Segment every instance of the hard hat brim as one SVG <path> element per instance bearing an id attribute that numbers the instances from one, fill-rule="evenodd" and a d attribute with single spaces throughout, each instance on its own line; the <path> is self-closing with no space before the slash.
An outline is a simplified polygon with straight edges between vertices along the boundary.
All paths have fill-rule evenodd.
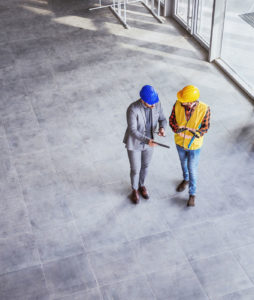
<path id="1" fill-rule="evenodd" d="M 149 105 L 153 105 L 159 102 L 159 97 L 157 93 L 156 92 L 156 96 L 155 94 L 153 98 L 152 96 L 152 100 L 151 98 L 146 100 L 141 97 L 142 100 Z"/>

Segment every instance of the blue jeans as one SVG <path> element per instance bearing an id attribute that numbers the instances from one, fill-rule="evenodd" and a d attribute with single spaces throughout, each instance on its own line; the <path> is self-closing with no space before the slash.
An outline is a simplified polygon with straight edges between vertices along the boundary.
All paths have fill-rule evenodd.
<path id="1" fill-rule="evenodd" d="M 180 160 L 183 173 L 183 176 L 184 180 L 189 181 L 189 194 L 191 195 L 195 195 L 196 191 L 197 177 L 197 170 L 200 154 L 200 150 L 202 149 L 192 150 L 187 150 L 177 145 L 176 145 Z"/>

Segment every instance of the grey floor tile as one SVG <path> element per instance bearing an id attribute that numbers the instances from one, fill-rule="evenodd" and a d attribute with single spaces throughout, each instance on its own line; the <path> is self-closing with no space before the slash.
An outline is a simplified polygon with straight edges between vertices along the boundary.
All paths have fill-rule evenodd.
<path id="1" fill-rule="evenodd" d="M 159 142 L 169 145 L 173 148 L 170 153 L 160 152 L 165 149 L 155 149 L 154 157 L 153 157 L 150 169 L 150 172 L 148 176 L 147 185 L 151 191 L 151 196 L 153 200 L 154 196 L 157 201 L 163 198 L 167 198 L 168 199 L 173 198 L 176 193 L 176 187 L 179 181 L 180 182 L 182 178 L 182 174 L 180 168 L 180 163 L 178 163 L 179 158 L 175 155 L 177 155 L 175 148 L 175 145 L 170 145 L 169 141 L 162 140 Z M 158 203 L 156 201 L 155 205 Z M 171 170 L 174 169 L 174 172 Z"/>
<path id="2" fill-rule="evenodd" d="M 34 230 L 36 242 L 40 255 L 40 257 L 43 263 L 54 260 L 56 260 L 75 255 L 80 254 L 84 252 L 84 248 L 83 246 L 81 237 L 77 231 L 74 223 L 67 223 L 56 227 L 50 228 L 36 229 Z"/>
<path id="3" fill-rule="evenodd" d="M 24 78 L 23 80 L 27 93 L 30 94 L 34 92 L 35 91 L 40 92 L 38 91 L 42 92 L 47 88 L 51 90 L 56 88 L 56 83 L 52 74 L 50 73 L 45 74 L 47 75 L 42 75 L 39 77 L 34 77 Z"/>
<path id="4" fill-rule="evenodd" d="M 28 62 L 30 58 L 33 61 L 37 61 L 43 58 L 43 59 L 47 58 L 47 54 L 45 50 L 45 45 L 47 41 L 45 39 L 41 38 L 42 39 L 34 39 L 27 41 L 21 41 L 13 43 L 11 45 L 12 50 L 15 55 L 16 58 L 22 59 Z M 38 20 L 39 24 L 42 20 Z M 33 20 L 30 20 L 31 24 Z"/>
<path id="5" fill-rule="evenodd" d="M 18 178 L 13 169 L 13 172 L 10 173 L 9 176 L 5 176 L 8 175 L 5 173 L 3 178 L 1 178 L 0 185 L 0 193 L 3 200 L 5 199 L 21 197 L 22 195 L 22 191 L 20 183 Z"/>
<path id="6" fill-rule="evenodd" d="M 132 240 L 166 231 L 169 229 L 166 221 L 162 215 L 151 212 L 146 206 L 145 202 L 137 206 L 126 202 L 121 204 L 117 209 L 117 213 L 123 224 L 124 229 L 128 240 Z"/>
<path id="7" fill-rule="evenodd" d="M 0 106 L 1 108 L 0 112 L 0 116 L 4 119 L 1 120 L 3 120 L 8 116 L 12 117 L 14 112 L 21 112 L 29 114 L 33 113 L 31 104 L 27 95 L 22 93 L 13 96 L 10 102 L 10 96 L 2 97 Z M 8 95 L 13 87 L 13 83 L 8 89 L 8 86 L 4 87 L 8 90 Z M 16 80 L 20 80 L 19 76 Z M 5 132 L 9 132 L 9 130 Z M 18 76 L 17 73 L 16 76 Z M 10 79 L 13 80 L 13 79 L 14 78 Z"/>
<path id="8" fill-rule="evenodd" d="M 70 145 L 71 146 L 59 147 L 53 151 L 51 151 L 52 158 L 55 168 L 58 172 L 65 172 L 69 173 L 71 172 L 75 173 L 80 170 L 86 170 L 86 161 L 87 153 L 85 147 L 81 145 L 80 146 L 76 146 Z"/>
<path id="9" fill-rule="evenodd" d="M 75 217 L 82 219 L 87 219 L 88 224 L 90 219 L 94 216 L 95 218 L 112 211 L 114 201 L 112 201 L 110 193 L 108 194 L 104 186 L 93 186 L 85 185 L 83 189 L 82 186 L 78 186 L 74 185 L 78 188 L 71 194 L 69 201 L 70 208 L 71 208 Z"/>
<path id="10" fill-rule="evenodd" d="M 108 300 L 112 299 L 119 300 L 123 300 L 127 299 L 132 300 L 141 300 L 139 299 L 155 300 L 155 298 L 151 289 L 145 277 L 136 277 L 135 279 L 124 281 L 111 285 L 107 285 L 101 288 L 104 300 Z"/>
<path id="11" fill-rule="evenodd" d="M 30 234 L 23 234 L 15 236 L 9 238 L 4 238 L 0 239 L 0 250 L 1 248 L 0 255 L 1 275 L 7 273 L 25 268 L 36 265 L 39 265 L 40 263 L 38 252 L 35 241 L 34 236 Z"/>
<path id="12" fill-rule="evenodd" d="M 13 113 L 23 112 L 28 111 L 26 112 L 31 112 L 31 106 L 29 102 L 28 104 L 27 97 L 26 99 L 27 94 L 25 90 L 24 84 L 20 78 L 14 78 L 9 78 L 9 80 L 2 88 L 0 108 L 1 106 L 1 115 L 6 117 L 10 115 L 10 117 L 13 117 Z M 16 67 L 14 64 L 12 66 Z M 2 113 L 5 112 L 5 114 Z"/>
<path id="13" fill-rule="evenodd" d="M 13 162 L 10 158 L 11 157 L 7 158 L 3 157 L 4 158 L 0 158 L 0 178 L 3 182 L 8 181 L 9 178 L 13 178 L 16 174 L 16 171 Z"/>
<path id="14" fill-rule="evenodd" d="M 253 243 L 254 241 L 254 212 L 251 208 L 248 211 L 232 215 L 226 216 L 216 221 L 216 227 L 217 231 L 221 234 L 224 241 L 231 249 L 248 245 Z"/>
<path id="15" fill-rule="evenodd" d="M 173 265 L 174 266 L 187 263 L 187 260 L 185 256 L 183 251 L 174 238 L 170 232 L 162 233 L 145 237 L 138 240 L 132 241 L 133 249 L 137 258 L 138 263 L 142 269 L 144 273 L 148 274 L 153 272 L 157 272 L 170 269 Z"/>
<path id="16" fill-rule="evenodd" d="M 86 251 L 96 250 L 108 246 L 112 246 L 116 244 L 120 244 L 126 242 L 127 240 L 122 223 L 118 216 L 116 214 L 114 210 L 109 207 L 108 208 L 103 205 L 98 205 L 100 206 L 95 206 L 90 209 L 87 206 L 87 213 L 79 216 L 76 220 L 77 227 L 82 236 Z"/>
<path id="17" fill-rule="evenodd" d="M 45 126 L 45 130 L 47 134 L 48 144 L 49 142 L 50 147 L 54 148 L 56 147 L 72 145 L 77 145 L 81 147 L 83 143 L 82 135 L 80 133 L 79 129 L 74 126 L 71 123 L 67 128 L 54 125 Z"/>
<path id="18" fill-rule="evenodd" d="M 1 58 L 5 58 L 1 60 L 0 68 L 3 68 L 13 64 L 14 58 L 14 57 L 12 53 L 10 48 L 8 47 L 7 49 L 7 45 L 4 45 L 1 50 L 0 55 Z"/>
<path id="19" fill-rule="evenodd" d="M 59 298 L 52 298 L 55 300 L 89 300 L 101 300 L 103 299 L 101 294 L 99 290 L 96 288 L 97 289 L 92 289 L 88 291 L 79 292 L 71 295 Z"/>
<path id="20" fill-rule="evenodd" d="M 37 228 L 41 228 L 49 226 L 49 227 L 64 223 L 69 221 L 73 219 L 73 217 L 68 205 L 67 197 L 62 194 L 57 194 L 57 193 L 52 186 L 39 190 L 34 191 L 36 192 L 30 194 L 30 198 L 27 204 L 28 211 L 32 226 Z"/>
<path id="21" fill-rule="evenodd" d="M 75 169 L 75 168 L 69 170 L 65 170 L 64 172 L 68 178 L 70 178 L 74 185 L 77 191 L 81 193 L 85 193 L 86 191 L 92 187 L 99 187 L 103 184 L 102 174 L 98 174 L 96 169 L 94 163 L 89 160 L 85 165 L 82 165 Z"/>
<path id="22" fill-rule="evenodd" d="M 0 276 L 0 298 L 6 300 L 35 300 L 33 299 L 50 300 L 48 291 L 46 287 L 45 281 L 41 267 L 37 266 L 37 267 L 26 268 L 26 269 L 15 272 L 13 272 Z"/>
<path id="23" fill-rule="evenodd" d="M 45 101 L 39 105 L 35 105 L 36 103 L 33 105 L 35 113 L 39 123 L 42 125 L 43 124 L 54 122 L 55 119 L 61 119 L 65 120 L 68 119 L 69 113 L 68 109 L 67 108 L 63 102 L 53 102 Z"/>
<path id="24" fill-rule="evenodd" d="M 254 288 L 250 288 L 250 289 L 238 291 L 231 294 L 226 295 L 222 297 L 217 298 L 214 300 L 252 300 L 254 296 Z"/>
<path id="25" fill-rule="evenodd" d="M 4 137 L 5 135 L 5 131 L 4 126 L 0 124 L 0 137 Z"/>
<path id="26" fill-rule="evenodd" d="M 25 201 L 29 202 L 29 201 L 35 197 L 38 197 L 38 195 L 43 197 L 44 190 L 46 192 L 51 190 L 55 195 L 67 195 L 72 193 L 74 189 L 74 186 L 72 181 L 66 175 L 62 173 L 50 172 L 45 176 L 44 174 L 40 174 L 36 176 L 23 177 L 21 181 L 22 188 Z"/>
<path id="27" fill-rule="evenodd" d="M 2 197 L 0 203 L 0 237 L 10 237 L 14 235 L 14 234 L 26 232 L 31 232 L 31 226 L 30 221 L 28 216 L 28 212 L 23 201 L 23 198 L 16 197 L 10 198 L 6 198 Z"/>
<path id="28" fill-rule="evenodd" d="M 250 194 L 253 193 L 253 186 L 250 186 L 246 177 L 253 180 L 254 176 L 254 171 L 248 167 L 249 163 L 249 157 L 247 153 L 236 148 L 235 153 L 228 153 L 226 157 L 220 154 L 217 160 L 221 170 L 215 178 L 211 179 L 212 185 L 217 187 L 217 189 L 221 190 L 225 196 L 225 200 L 228 199 L 231 201 L 225 201 L 226 206 L 230 204 L 231 209 L 235 212 L 244 210 L 248 208 L 253 208 L 253 200 L 252 202 Z M 242 153 L 241 158 L 241 168 L 235 169 L 232 164 L 232 160 L 239 161 L 239 153 Z M 230 175 L 231 186 L 230 184 L 228 187 L 227 182 Z M 209 168 L 211 173 L 209 174 L 213 174 L 214 167 Z M 221 166 L 223 163 L 223 169 Z"/>
<path id="29" fill-rule="evenodd" d="M 37 201 L 46 201 L 50 199 L 53 203 L 53 199 L 62 198 L 66 198 L 65 189 L 55 182 L 50 182 L 49 184 L 40 186 L 33 185 L 29 185 L 23 189 L 24 198 L 27 203 L 34 203 Z M 39 179 L 40 177 L 36 178 Z"/>
<path id="30" fill-rule="evenodd" d="M 107 158 L 106 159 L 100 162 L 95 162 L 94 166 L 97 174 L 100 174 L 102 184 L 111 184 L 113 183 L 118 184 L 126 178 L 128 178 L 129 174 L 129 167 L 127 162 L 121 159 L 120 160 L 115 158 L 114 161 L 115 168 L 113 174 L 112 173 L 112 167 L 111 160 Z M 99 159 L 99 155 L 97 158 Z"/>
<path id="31" fill-rule="evenodd" d="M 45 107 L 56 107 L 61 104 L 65 107 L 68 108 L 68 104 L 70 100 L 70 98 L 64 93 L 56 87 L 56 89 L 49 89 L 42 91 L 33 91 L 33 92 L 30 96 L 30 100 L 34 109 L 35 113 L 37 110 L 41 111 Z M 54 119 L 55 120 L 56 119 L 56 115 Z M 52 120 L 50 121 L 53 121 L 53 117 Z"/>
<path id="32" fill-rule="evenodd" d="M 135 256 L 133 251 L 131 247 L 127 242 L 125 244 L 113 246 L 114 247 L 106 247 L 100 250 L 95 251 L 89 254 L 89 258 L 91 262 L 91 265 L 94 271 L 99 284 L 100 285 L 104 285 L 113 283 L 118 281 L 130 279 L 134 276 L 142 275 L 140 267 L 139 267 Z"/>
<path id="33" fill-rule="evenodd" d="M 206 294 L 203 290 L 201 286 L 189 264 L 185 265 L 170 267 L 169 271 L 165 272 L 151 273 L 153 274 L 148 275 L 148 280 L 156 299 L 161 300 L 166 299 L 173 300 L 198 299 L 203 300 L 208 298 Z"/>
<path id="34" fill-rule="evenodd" d="M 236 261 L 231 252 L 226 252 L 222 254 L 197 261 L 193 261 L 191 264 L 200 282 L 210 298 L 222 296 L 238 290 L 246 289 L 252 287 L 253 285 L 242 268 L 240 264 Z"/>
<path id="35" fill-rule="evenodd" d="M 123 156 L 127 158 L 127 152 L 124 145 L 121 140 L 123 138 L 119 132 L 114 131 L 112 132 L 108 132 L 108 134 L 103 136 L 88 136 L 89 138 L 85 144 L 86 149 L 88 154 L 94 162 L 98 162 L 98 167 L 100 167 L 100 163 L 106 163 L 106 167 L 109 168 L 107 165 L 111 160 L 115 160 L 117 167 L 121 163 L 127 162 L 127 166 L 129 166 L 128 159 L 123 160 Z M 124 164 L 120 170 L 126 169 Z M 112 153 L 112 146 L 116 150 Z M 105 144 L 105 137 L 107 141 L 107 144 Z M 101 151 L 102 148 L 105 151 Z"/>
<path id="36" fill-rule="evenodd" d="M 96 282 L 93 274 L 90 268 L 88 260 L 85 255 L 81 254 L 81 255 L 71 257 L 48 263 L 43 265 L 45 273 L 48 288 L 51 293 L 57 296 L 66 296 L 75 292 L 82 291 L 96 287 Z"/>
<path id="37" fill-rule="evenodd" d="M 39 125 L 35 115 L 34 115 L 32 111 L 28 112 L 16 112 L 14 111 L 13 113 L 3 119 L 3 124 L 7 134 L 12 134 L 18 132 L 22 130 L 29 130 L 32 128 L 39 129 Z"/>
<path id="38" fill-rule="evenodd" d="M 173 231 L 173 235 L 181 246 L 181 247 L 189 260 L 192 260 L 204 258 L 224 252 L 229 249 L 227 245 L 223 239 L 222 236 L 213 223 L 209 222 L 206 222 L 195 225 L 176 229 Z"/>
<path id="39" fill-rule="evenodd" d="M 12 134 L 13 135 L 8 135 L 8 139 L 11 151 L 13 156 L 17 156 L 16 155 L 43 151 L 47 150 L 47 142 L 46 135 L 42 131 L 30 129 L 31 130 Z"/>
<path id="40" fill-rule="evenodd" d="M 184 193 L 179 193 L 175 194 L 168 198 L 162 199 L 158 198 L 154 203 L 155 207 L 157 203 L 160 208 L 158 208 L 161 214 L 166 220 L 168 224 L 170 229 L 178 228 L 191 225 L 198 224 L 204 222 L 208 219 L 209 213 L 210 212 L 206 209 L 206 205 L 201 199 L 200 203 L 198 197 L 196 200 L 196 204 L 194 210 L 186 206 L 189 197 L 187 192 L 182 192 Z M 184 214 L 184 219 L 183 217 Z"/>
<path id="41" fill-rule="evenodd" d="M 254 259 L 252 254 L 254 253 L 254 244 L 251 244 L 251 245 L 233 250 L 233 253 L 235 257 L 247 274 L 248 276 L 252 281 L 253 283 L 254 279 Z"/>
<path id="42" fill-rule="evenodd" d="M 33 53 L 28 53 L 28 56 L 31 56 L 30 59 L 24 59 L 24 57 L 18 59 L 17 64 L 21 71 L 21 76 L 23 80 L 29 80 L 29 78 L 39 78 L 43 76 L 52 76 L 51 71 L 51 69 L 46 59 L 42 63 L 38 63 L 36 62 L 36 58 L 33 59 Z M 41 58 L 42 58 L 44 54 L 42 52 L 38 51 L 36 55 L 40 56 L 41 53 Z M 31 63 L 33 64 L 31 67 Z"/>
<path id="43" fill-rule="evenodd" d="M 18 174 L 21 178 L 26 177 L 44 175 L 46 175 L 55 171 L 51 158 L 48 152 L 47 151 L 43 151 L 41 152 L 33 153 L 29 153 L 16 156 L 15 159 L 15 166 L 17 170 Z"/>
<path id="44" fill-rule="evenodd" d="M 0 135 L 0 145 L 1 155 L 1 159 L 5 158 L 9 158 L 10 156 L 10 152 L 8 144 L 8 141 L 4 133 L 1 137 Z"/>
<path id="45" fill-rule="evenodd" d="M 240 208 L 238 204 L 234 203 L 236 201 L 231 201 L 231 199 L 224 193 L 222 188 L 219 188 L 216 184 L 212 184 L 213 187 L 207 188 L 206 184 L 202 184 L 200 188 L 200 192 L 198 195 L 197 201 L 200 201 L 199 200 L 204 202 L 204 210 L 206 211 L 207 215 L 207 219 L 212 219 L 222 217 L 226 215 L 234 214 L 241 211 L 243 209 L 244 205 Z M 213 200 L 216 199 L 215 201 Z"/>

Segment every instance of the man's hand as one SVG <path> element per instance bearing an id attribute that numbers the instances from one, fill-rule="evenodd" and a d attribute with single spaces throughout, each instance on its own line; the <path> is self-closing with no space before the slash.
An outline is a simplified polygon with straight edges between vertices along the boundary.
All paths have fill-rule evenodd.
<path id="1" fill-rule="evenodd" d="M 165 137 L 166 135 L 165 136 L 165 132 L 164 128 L 160 127 L 162 128 L 159 128 L 159 130 L 158 135 L 161 136 Z"/>
<path id="2" fill-rule="evenodd" d="M 196 138 L 200 138 L 200 136 L 201 136 L 199 131 L 196 130 L 195 132 L 191 130 L 189 130 L 195 137 Z"/>
<path id="3" fill-rule="evenodd" d="M 151 147 L 157 146 L 157 145 L 152 139 L 148 141 L 150 142 L 147 144 Z"/>
<path id="4" fill-rule="evenodd" d="M 200 132 L 198 131 L 195 132 L 195 137 L 198 138 L 202 137 L 201 136 Z"/>

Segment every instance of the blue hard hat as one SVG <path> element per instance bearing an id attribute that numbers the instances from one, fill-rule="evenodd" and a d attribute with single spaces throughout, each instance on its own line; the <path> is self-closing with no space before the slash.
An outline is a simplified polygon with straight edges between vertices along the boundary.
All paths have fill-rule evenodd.
<path id="1" fill-rule="evenodd" d="M 140 92 L 140 96 L 142 100 L 146 102 L 147 104 L 152 105 L 158 102 L 159 102 L 159 98 L 157 93 L 152 86 L 148 85 L 144 85 L 146 86 L 143 86 Z"/>

